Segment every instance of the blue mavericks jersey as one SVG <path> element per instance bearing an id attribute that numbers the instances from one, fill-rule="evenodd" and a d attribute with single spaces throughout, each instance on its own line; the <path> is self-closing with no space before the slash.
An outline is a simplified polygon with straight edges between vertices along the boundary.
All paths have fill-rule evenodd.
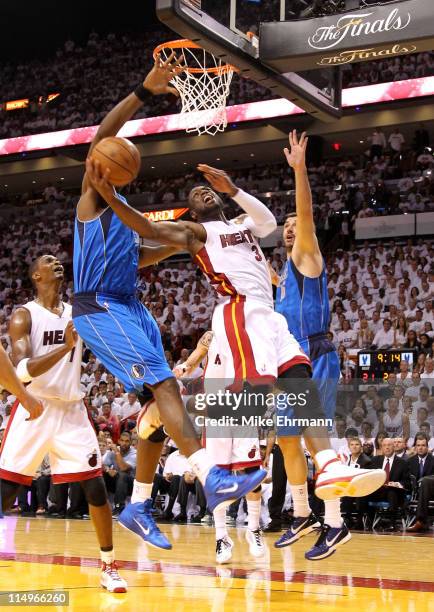
<path id="1" fill-rule="evenodd" d="M 94 293 L 98 292 L 124 296 L 131 296 L 135 294 L 136 288 L 139 253 L 139 238 L 138 234 L 123 224 L 109 206 L 94 220 L 83 222 L 76 217 L 75 224 L 73 265 L 74 277 L 74 293 Z M 120 197 L 126 202 L 125 198 Z"/>
<path id="2" fill-rule="evenodd" d="M 315 278 L 306 277 L 298 271 L 290 258 L 285 264 L 277 290 L 275 310 L 286 318 L 289 330 L 299 342 L 316 335 L 324 334 L 328 331 L 330 316 L 326 271 L 324 267 L 319 277 Z"/>

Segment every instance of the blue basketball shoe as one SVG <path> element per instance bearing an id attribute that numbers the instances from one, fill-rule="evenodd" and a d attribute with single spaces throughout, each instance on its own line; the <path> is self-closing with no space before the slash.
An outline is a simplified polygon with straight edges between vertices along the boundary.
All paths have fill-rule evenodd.
<path id="1" fill-rule="evenodd" d="M 345 524 L 338 528 L 333 528 L 328 525 L 324 524 L 322 528 L 320 536 L 312 548 L 305 553 L 305 558 L 309 560 L 322 560 L 332 555 L 335 551 L 337 547 L 347 542 L 351 539 L 351 535 Z"/>
<path id="2" fill-rule="evenodd" d="M 152 507 L 152 499 L 148 499 L 144 502 L 132 503 L 126 506 L 119 516 L 118 521 L 124 528 L 128 529 L 138 535 L 148 544 L 157 548 L 168 550 L 172 548 L 171 544 L 156 524 L 152 515 L 154 511 Z"/>
<path id="3" fill-rule="evenodd" d="M 227 506 L 234 501 L 244 496 L 251 491 L 257 488 L 266 477 L 267 473 L 264 469 L 259 469 L 251 473 L 247 474 L 234 475 L 228 470 L 214 466 L 209 472 L 207 476 L 204 488 L 209 511 L 212 512 L 221 505 Z"/>

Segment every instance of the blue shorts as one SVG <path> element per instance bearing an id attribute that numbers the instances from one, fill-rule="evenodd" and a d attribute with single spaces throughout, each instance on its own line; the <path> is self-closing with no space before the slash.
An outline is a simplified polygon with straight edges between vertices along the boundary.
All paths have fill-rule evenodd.
<path id="1" fill-rule="evenodd" d="M 321 350 L 317 343 L 313 344 L 303 340 L 300 345 L 303 349 L 311 358 L 312 370 L 312 378 L 315 382 L 318 389 L 320 399 L 323 410 L 327 419 L 334 419 L 336 408 L 337 389 L 340 376 L 340 363 L 338 353 L 333 349 L 318 355 L 318 354 Z M 299 426 L 287 426 L 277 427 L 277 433 L 281 436 L 295 436 L 300 435 L 301 431 Z M 289 418 L 296 418 L 292 408 L 288 408 L 284 410 L 284 415 Z M 313 359 L 313 354 L 318 356 Z"/>
<path id="2" fill-rule="evenodd" d="M 173 375 L 166 361 L 158 327 L 154 319 L 147 309 L 134 297 L 123 297 L 99 293 L 85 294 L 74 295 L 72 316 L 76 330 L 87 346 L 110 372 L 124 385 L 126 391 L 141 391 L 144 385 L 153 386 Z"/>

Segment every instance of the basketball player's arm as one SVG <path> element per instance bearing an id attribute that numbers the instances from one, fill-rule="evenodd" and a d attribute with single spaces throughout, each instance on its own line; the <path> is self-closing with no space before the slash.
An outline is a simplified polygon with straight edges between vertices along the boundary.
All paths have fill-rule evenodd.
<path id="1" fill-rule="evenodd" d="M 236 187 L 227 173 L 222 170 L 211 167 L 205 164 L 199 164 L 198 168 L 204 175 L 206 179 L 216 191 L 227 194 L 245 211 L 246 215 L 239 216 L 239 221 L 248 227 L 254 235 L 261 238 L 267 236 L 276 229 L 277 225 L 276 219 L 270 210 L 261 202 L 253 196 Z"/>
<path id="2" fill-rule="evenodd" d="M 43 407 L 40 401 L 27 391 L 23 384 L 19 379 L 7 354 L 1 345 L 0 348 L 0 384 L 12 394 L 17 397 L 24 408 L 29 412 L 30 416 L 29 420 L 36 418 L 43 412 Z"/>
<path id="3" fill-rule="evenodd" d="M 106 116 L 99 127 L 91 144 L 88 155 L 88 157 L 98 142 L 107 137 L 116 136 L 125 123 L 131 119 L 139 109 L 143 106 L 144 102 L 134 91 L 116 105 Z M 182 71 L 184 67 L 181 65 L 183 57 L 177 58 L 174 52 L 168 58 L 165 62 L 160 58 L 156 59 L 153 67 L 146 77 L 143 83 L 143 88 L 147 91 L 138 94 L 143 96 L 148 92 L 150 98 L 152 95 L 171 94 L 178 96 L 177 90 L 169 85 L 173 75 Z M 85 174 L 82 186 L 82 193 L 85 193 L 89 185 L 86 174 Z"/>
<path id="4" fill-rule="evenodd" d="M 125 225 L 137 232 L 141 237 L 185 250 L 194 255 L 201 249 L 206 240 L 206 232 L 202 225 L 189 222 L 171 222 L 167 221 L 157 222 L 150 221 L 142 214 L 120 199 L 115 189 L 109 182 L 110 171 L 108 169 L 103 173 L 99 161 L 88 158 L 86 162 L 87 175 L 92 185 Z"/>
<path id="5" fill-rule="evenodd" d="M 295 129 L 289 135 L 290 150 L 285 147 L 284 152 L 289 165 L 293 168 L 295 175 L 296 209 L 297 220 L 296 225 L 296 235 L 291 254 L 292 259 L 297 268 L 303 267 L 309 276 L 317 276 L 322 272 L 323 262 L 316 235 L 313 213 L 312 197 L 306 165 L 306 150 L 308 139 L 304 131 L 299 140 Z"/>
<path id="6" fill-rule="evenodd" d="M 27 371 L 32 379 L 43 374 L 53 367 L 64 357 L 73 350 L 78 339 L 78 335 L 74 328 L 72 321 L 68 322 L 65 331 L 63 344 L 46 354 L 39 356 L 32 356 L 32 350 L 30 338 L 31 324 L 31 317 L 29 312 L 24 308 L 18 308 L 11 318 L 9 330 L 12 346 L 12 362 L 16 366 L 24 360 L 28 360 L 26 364 Z"/>
<path id="7" fill-rule="evenodd" d="M 179 364 L 173 369 L 176 378 L 181 378 L 191 373 L 196 369 L 207 354 L 213 337 L 213 331 L 206 331 L 201 337 L 198 342 L 196 347 L 184 363 Z"/>
<path id="8" fill-rule="evenodd" d="M 145 246 L 140 248 L 139 257 L 139 263 L 138 265 L 139 269 L 145 267 L 153 265 L 158 263 L 181 251 L 181 249 L 176 247 L 168 246 L 161 246 L 155 247 Z"/>

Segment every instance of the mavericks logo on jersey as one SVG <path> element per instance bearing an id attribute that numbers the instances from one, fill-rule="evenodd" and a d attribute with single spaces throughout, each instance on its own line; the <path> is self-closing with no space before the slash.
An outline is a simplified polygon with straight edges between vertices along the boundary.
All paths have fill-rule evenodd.
<path id="1" fill-rule="evenodd" d="M 137 379 L 141 379 L 144 377 L 145 373 L 145 367 L 141 364 L 133 364 L 131 368 L 131 372 L 133 377 Z"/>

